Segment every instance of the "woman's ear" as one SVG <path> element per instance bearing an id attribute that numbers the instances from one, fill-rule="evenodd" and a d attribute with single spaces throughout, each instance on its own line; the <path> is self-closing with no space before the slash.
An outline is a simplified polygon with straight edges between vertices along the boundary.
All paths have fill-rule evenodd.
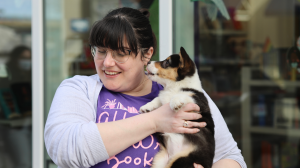
<path id="1" fill-rule="evenodd" d="M 142 60 L 145 66 L 146 66 L 151 59 L 153 55 L 154 50 L 153 47 L 150 47 L 146 53 L 144 53 Z"/>

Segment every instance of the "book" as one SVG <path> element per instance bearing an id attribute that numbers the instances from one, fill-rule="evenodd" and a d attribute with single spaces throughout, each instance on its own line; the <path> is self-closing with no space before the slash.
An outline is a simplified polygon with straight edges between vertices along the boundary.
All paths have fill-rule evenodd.
<path id="1" fill-rule="evenodd" d="M 273 144 L 272 147 L 272 160 L 273 168 L 280 168 L 280 160 L 279 145 L 277 144 Z"/>
<path id="2" fill-rule="evenodd" d="M 271 157 L 272 155 L 271 150 L 271 146 L 272 146 L 269 142 L 265 141 L 262 141 L 261 144 L 261 164 L 262 162 L 261 168 L 270 168 L 274 167 L 272 165 L 272 161 Z"/>
<path id="3" fill-rule="evenodd" d="M 297 143 L 293 142 L 282 142 L 281 145 L 281 152 L 280 156 L 281 168 L 296 168 L 298 164 L 298 160 L 297 159 L 299 154 L 298 153 L 298 148 Z"/>
<path id="4" fill-rule="evenodd" d="M 258 96 L 258 100 L 257 101 L 253 106 L 253 116 L 254 120 L 255 118 L 257 119 L 252 121 L 256 121 L 257 122 L 253 124 L 255 125 L 264 126 L 266 125 L 265 121 L 267 112 L 265 101 L 265 96 L 261 94 L 261 95 Z"/>

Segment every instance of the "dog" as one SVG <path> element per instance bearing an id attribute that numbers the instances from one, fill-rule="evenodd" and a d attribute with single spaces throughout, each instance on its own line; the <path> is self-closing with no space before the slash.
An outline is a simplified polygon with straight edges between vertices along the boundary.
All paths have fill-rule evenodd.
<path id="1" fill-rule="evenodd" d="M 148 63 L 147 67 L 148 77 L 152 80 L 157 82 L 162 85 L 163 85 L 164 89 L 160 91 L 159 96 L 140 108 L 140 113 L 147 113 L 159 107 L 164 104 L 169 103 L 172 110 L 176 112 L 188 103 L 196 103 L 200 108 L 200 112 L 194 112 L 197 113 L 201 113 L 202 117 L 194 122 L 205 122 L 207 123 L 206 127 L 200 128 L 200 132 L 193 134 L 161 133 L 158 133 L 158 140 L 160 144 L 160 151 L 155 156 L 153 160 L 152 168 L 194 168 L 193 164 L 196 163 L 201 165 L 205 168 L 212 168 L 215 149 L 214 128 L 214 123 L 207 100 L 203 92 L 200 79 L 198 75 L 197 69 L 194 63 L 190 58 L 182 46 L 179 54 L 173 54 L 163 61 L 158 62 L 152 61 Z"/>

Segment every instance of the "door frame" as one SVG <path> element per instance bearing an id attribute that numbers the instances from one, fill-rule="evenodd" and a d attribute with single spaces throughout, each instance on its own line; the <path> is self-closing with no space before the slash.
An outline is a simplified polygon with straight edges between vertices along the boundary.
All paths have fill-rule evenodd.
<path id="1" fill-rule="evenodd" d="M 32 103 L 32 146 L 32 168 L 40 168 L 44 167 L 44 135 L 43 137 L 44 131 L 44 33 L 43 28 L 44 24 L 44 20 L 43 0 L 32 0 L 32 19 L 31 23 L 32 45 Z"/>

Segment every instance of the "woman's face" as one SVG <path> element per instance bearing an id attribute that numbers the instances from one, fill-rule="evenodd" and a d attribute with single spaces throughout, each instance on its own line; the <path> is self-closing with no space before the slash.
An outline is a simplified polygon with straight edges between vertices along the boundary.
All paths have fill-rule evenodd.
<path id="1" fill-rule="evenodd" d="M 27 50 L 26 50 L 22 52 L 20 56 L 18 62 L 20 70 L 21 69 L 25 71 L 30 71 L 31 69 L 31 63 L 32 65 L 31 58 L 31 51 Z"/>
<path id="2" fill-rule="evenodd" d="M 135 89 L 142 82 L 143 82 L 145 75 L 144 70 L 144 66 L 147 62 L 141 60 L 141 53 L 140 51 L 136 57 L 134 53 L 130 55 L 128 60 L 124 63 L 118 63 L 114 60 L 112 56 L 112 52 L 108 52 L 104 60 L 98 60 L 94 59 L 96 67 L 97 73 L 105 87 L 110 90 L 116 92 L 129 92 Z M 129 46 L 124 46 L 127 47 Z"/>

